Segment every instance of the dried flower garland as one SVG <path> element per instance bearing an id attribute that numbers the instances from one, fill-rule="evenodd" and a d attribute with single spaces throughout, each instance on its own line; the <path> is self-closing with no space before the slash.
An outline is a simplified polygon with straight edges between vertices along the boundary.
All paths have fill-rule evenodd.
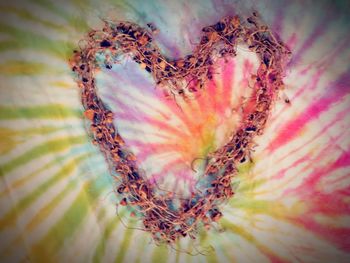
<path id="1" fill-rule="evenodd" d="M 74 51 L 73 57 L 70 61 L 72 69 L 77 75 L 77 81 L 82 93 L 82 102 L 85 109 L 85 117 L 91 121 L 90 129 L 94 137 L 93 142 L 100 147 L 113 169 L 114 177 L 119 183 L 116 190 L 117 194 L 122 196 L 120 205 L 124 206 L 128 205 L 135 208 L 136 214 L 142 221 L 144 230 L 150 232 L 157 243 L 172 243 L 181 237 L 189 236 L 194 239 L 201 224 L 209 229 L 212 223 L 218 221 L 222 215 L 219 209 L 220 204 L 232 197 L 234 193 L 230 182 L 237 172 L 236 167 L 238 163 L 245 162 L 251 154 L 254 136 L 262 134 L 270 111 L 272 102 L 276 99 L 278 91 L 283 88 L 283 67 L 290 53 L 287 47 L 272 34 L 268 27 L 259 22 L 258 14 L 255 13 L 244 21 L 237 16 L 225 17 L 215 24 L 204 28 L 200 43 L 191 55 L 175 60 L 168 59 L 161 54 L 152 37 L 157 30 L 151 23 L 148 30 L 130 22 L 111 23 L 106 21 L 102 30 L 93 30 L 86 35 L 84 47 Z M 115 63 L 120 63 L 119 59 L 127 54 L 132 56 L 133 60 L 153 76 L 157 87 L 163 89 L 165 93 L 188 98 L 205 87 L 206 82 L 212 79 L 217 59 L 223 57 L 235 57 L 237 44 L 245 44 L 258 55 L 260 65 L 254 78 L 254 91 L 250 101 L 252 108 L 239 128 L 232 135 L 225 145 L 208 156 L 208 161 L 203 177 L 209 184 L 192 194 L 190 198 L 180 200 L 180 204 L 175 205 L 173 195 L 161 195 L 156 193 L 154 186 L 141 175 L 135 155 L 125 147 L 123 139 L 114 126 L 114 116 L 98 95 L 96 89 L 95 74 L 100 67 L 111 69 Z M 103 64 L 98 62 L 102 56 Z"/>

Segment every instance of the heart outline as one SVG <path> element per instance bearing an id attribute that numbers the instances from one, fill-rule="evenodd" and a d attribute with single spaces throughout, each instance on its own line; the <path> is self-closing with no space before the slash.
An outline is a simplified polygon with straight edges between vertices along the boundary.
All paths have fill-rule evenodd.
<path id="1" fill-rule="evenodd" d="M 158 243 L 164 242 L 171 244 L 181 237 L 189 236 L 194 239 L 199 222 L 210 228 L 210 224 L 217 221 L 222 215 L 218 206 L 234 195 L 231 186 L 231 180 L 237 171 L 235 163 L 244 161 L 251 152 L 251 144 L 254 136 L 262 134 L 269 114 L 272 102 L 277 98 L 278 90 L 283 88 L 283 69 L 290 52 L 286 46 L 274 36 L 267 26 L 261 25 L 257 14 L 253 13 L 247 20 L 242 22 L 238 16 L 230 16 L 222 18 L 218 23 L 203 28 L 203 34 L 197 47 L 191 55 L 175 60 L 169 60 L 162 55 L 157 47 L 152 42 L 152 33 L 131 22 L 112 23 L 106 20 L 103 30 L 91 30 L 87 36 L 87 44 L 79 51 L 75 51 L 70 63 L 72 69 L 77 75 L 77 82 L 82 91 L 82 102 L 85 109 L 84 116 L 92 122 L 90 129 L 94 137 L 93 143 L 98 145 L 116 174 L 112 176 L 117 180 L 121 177 L 121 183 L 118 187 L 117 193 L 124 196 L 119 205 L 132 205 L 141 209 L 143 218 L 144 230 L 151 232 L 153 239 Z M 94 76 L 101 66 L 96 63 L 96 54 L 104 49 L 105 54 L 105 67 L 110 69 L 115 62 L 119 50 L 123 54 L 134 52 L 133 60 L 152 75 L 158 87 L 179 95 L 187 99 L 188 94 L 199 91 L 212 75 L 213 63 L 217 59 L 213 53 L 216 47 L 224 42 L 224 47 L 219 50 L 220 55 L 235 57 L 235 48 L 240 41 L 248 45 L 258 56 L 260 63 L 255 80 L 253 94 L 249 104 L 250 111 L 246 112 L 241 126 L 226 144 L 208 156 L 210 160 L 205 169 L 204 177 L 210 177 L 210 184 L 205 193 L 193 192 L 191 198 L 185 199 L 177 209 L 171 209 L 172 196 L 157 196 L 152 185 L 140 175 L 136 162 L 136 157 L 124 147 L 124 141 L 113 124 L 113 114 L 97 94 Z M 189 83 L 184 87 L 173 80 L 181 80 Z M 193 76 L 197 77 L 193 83 L 188 82 Z M 222 171 L 221 175 L 217 175 L 218 171 Z"/>

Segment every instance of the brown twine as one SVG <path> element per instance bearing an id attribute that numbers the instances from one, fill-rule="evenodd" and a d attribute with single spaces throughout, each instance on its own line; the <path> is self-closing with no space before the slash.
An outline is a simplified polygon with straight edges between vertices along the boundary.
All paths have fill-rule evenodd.
<path id="1" fill-rule="evenodd" d="M 81 90 L 85 117 L 91 121 L 90 130 L 93 136 L 93 143 L 99 147 L 109 161 L 114 173 L 113 178 L 120 182 L 115 193 L 123 197 L 118 205 L 133 207 L 142 221 L 144 230 L 150 232 L 156 244 L 165 243 L 172 244 L 181 237 L 188 236 L 195 240 L 200 225 L 208 229 L 222 217 L 219 206 L 234 195 L 231 185 L 231 180 L 237 172 L 236 167 L 238 163 L 245 162 L 247 158 L 251 159 L 251 153 L 254 146 L 253 137 L 262 134 L 273 102 L 276 98 L 278 90 L 283 89 L 283 67 L 290 53 L 287 47 L 273 35 L 266 25 L 262 24 L 257 14 L 253 12 L 252 16 L 243 21 L 237 16 L 227 16 L 215 24 L 204 28 L 200 42 L 191 55 L 175 60 L 168 59 L 161 54 L 159 49 L 153 42 L 152 36 L 158 31 L 152 24 L 148 25 L 151 31 L 130 22 L 113 23 L 106 20 L 102 30 L 91 30 L 83 40 L 79 42 L 79 50 L 75 50 L 70 62 L 72 70 L 77 74 L 77 82 Z M 199 191 L 193 192 L 190 198 L 179 198 L 180 206 L 177 210 L 171 207 L 173 194 L 159 195 L 149 181 L 143 178 L 137 166 L 136 157 L 124 147 L 124 141 L 113 124 L 113 114 L 104 104 L 96 91 L 95 76 L 100 67 L 96 58 L 96 54 L 104 54 L 104 66 L 110 70 L 115 63 L 121 63 L 120 57 L 128 55 L 154 78 L 156 85 L 167 93 L 188 99 L 192 93 L 200 92 L 208 81 L 212 80 L 217 59 L 236 56 L 237 44 L 246 44 L 250 50 L 257 54 L 260 62 L 253 84 L 254 92 L 250 99 L 255 107 L 247 116 L 238 130 L 231 137 L 228 143 L 208 156 L 208 160 L 202 180 L 208 180 L 210 184 Z M 193 161 L 190 166 L 193 170 Z"/>

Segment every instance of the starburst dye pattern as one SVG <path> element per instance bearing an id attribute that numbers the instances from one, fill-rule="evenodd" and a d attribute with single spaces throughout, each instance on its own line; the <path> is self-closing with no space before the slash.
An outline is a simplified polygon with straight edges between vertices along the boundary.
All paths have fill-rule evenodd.
<path id="1" fill-rule="evenodd" d="M 258 3 L 226 1 L 200 1 L 200 5 L 180 1 L 158 2 L 134 1 L 86 2 L 74 1 L 60 4 L 56 1 L 34 0 L 1 4 L 0 43 L 1 60 L 0 133 L 0 163 L 1 167 L 0 204 L 0 256 L 3 262 L 164 262 L 349 262 L 350 178 L 349 166 L 350 122 L 349 118 L 350 90 L 348 17 L 342 12 L 350 7 L 339 1 L 332 5 L 322 2 L 294 3 L 284 2 L 279 4 L 262 1 Z M 151 21 L 161 29 L 158 40 L 163 51 L 176 58 L 191 52 L 191 44 L 199 38 L 201 28 L 230 13 L 249 13 L 251 7 L 257 9 L 263 18 L 291 49 L 294 54 L 287 71 L 285 95 L 281 94 L 281 101 L 276 102 L 264 135 L 255 139 L 258 145 L 252 163 L 241 166 L 237 178 L 239 184 L 234 197 L 224 209 L 224 218 L 219 222 L 225 231 L 201 231 L 198 243 L 203 247 L 212 246 L 215 250 L 208 254 L 195 257 L 151 244 L 147 233 L 124 227 L 115 213 L 111 179 L 105 161 L 86 135 L 79 95 L 67 64 L 67 59 L 76 43 L 89 28 L 98 26 L 98 16 L 130 20 L 143 25 Z M 187 138 L 163 129 L 158 134 L 168 137 L 163 140 L 147 137 L 161 125 L 175 126 L 170 122 L 157 124 L 151 121 L 164 119 L 153 115 L 159 104 L 151 103 L 150 98 L 159 95 L 125 93 L 127 85 L 108 84 L 108 79 L 119 79 L 117 70 L 109 76 L 100 75 L 104 82 L 99 87 L 105 98 L 113 93 L 109 101 L 122 120 L 119 127 L 139 156 L 149 176 L 156 174 L 147 156 L 147 141 L 156 151 L 161 141 L 164 148 L 179 137 L 182 146 L 164 149 L 158 153 L 175 151 L 171 159 L 163 160 L 164 164 L 176 160 L 177 155 L 185 163 L 194 156 L 204 154 L 224 141 L 225 130 L 234 129 L 234 121 L 220 132 L 211 131 L 220 123 L 216 106 L 213 124 L 193 115 L 182 105 L 185 113 L 181 113 L 176 105 L 160 100 L 161 112 L 177 118 L 182 123 L 185 116 L 204 125 L 198 131 L 205 140 L 196 139 L 201 149 L 186 145 Z M 232 85 L 235 91 L 241 75 L 242 63 L 234 59 Z M 192 240 L 181 240 L 176 247 L 194 252 Z M 138 224 L 127 216 L 127 210 L 121 210 L 120 215 L 129 228 Z M 193 126 L 182 124 L 190 129 L 189 134 L 197 131 Z M 124 77 L 118 81 L 130 81 L 137 80 Z M 286 95 L 292 103 L 283 103 Z M 218 76 L 217 81 L 223 83 L 225 78 Z M 145 107 L 151 111 L 140 115 Z M 150 81 L 147 89 L 153 92 Z M 138 121 L 143 124 L 144 130 L 138 125 Z M 132 74 L 132 67 L 125 74 Z M 212 134 L 206 138 L 205 131 Z M 135 76 L 141 72 L 135 69 Z"/>
<path id="2" fill-rule="evenodd" d="M 115 66 L 113 73 L 100 74 L 97 81 L 102 98 L 115 114 L 115 122 L 127 145 L 136 155 L 139 163 L 143 169 L 144 175 L 161 189 L 180 194 L 187 194 L 194 190 L 197 181 L 204 172 L 204 161 L 208 153 L 212 152 L 227 143 L 232 133 L 236 131 L 242 120 L 245 102 L 250 96 L 253 90 L 249 83 L 256 72 L 258 67 L 258 60 L 256 55 L 240 47 L 236 58 L 219 59 L 217 63 L 214 77 L 203 90 L 196 93 L 194 97 L 185 100 L 179 96 L 170 95 L 165 96 L 162 90 L 156 89 L 154 83 L 149 74 L 143 72 L 136 63 L 132 62 L 119 64 Z M 235 65 L 243 65 L 239 67 Z"/>

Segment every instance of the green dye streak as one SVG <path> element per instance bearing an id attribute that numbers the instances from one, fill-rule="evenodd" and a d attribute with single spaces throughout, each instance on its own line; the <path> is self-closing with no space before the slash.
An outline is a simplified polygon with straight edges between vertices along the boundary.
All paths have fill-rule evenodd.
<path id="1" fill-rule="evenodd" d="M 12 50 L 15 50 L 20 48 L 23 47 L 23 44 L 18 42 L 19 41 L 9 40 L 3 40 L 5 41 L 0 41 L 0 52 L 4 52 Z"/>
<path id="2" fill-rule="evenodd" d="M 64 198 L 66 196 L 73 190 L 76 185 L 76 183 L 70 182 L 57 196 L 39 211 L 37 213 L 34 217 L 28 224 L 26 227 L 27 230 L 30 230 L 34 228 L 38 225 L 46 218 L 50 215 L 50 214 Z"/>
<path id="3" fill-rule="evenodd" d="M 212 263 L 219 263 L 218 259 L 217 258 L 216 253 L 217 252 L 213 251 L 211 252 L 206 256 L 207 262 Z"/>
<path id="4" fill-rule="evenodd" d="M 186 258 L 186 260 L 184 261 L 188 262 L 192 261 L 193 256 L 187 253 L 188 252 L 194 254 L 197 252 L 195 251 L 194 250 L 194 240 L 190 239 L 188 243 L 187 244 L 186 248 L 184 248 L 184 251 L 187 251 L 181 253 L 186 253 Z M 180 263 L 182 263 L 181 261 Z"/>
<path id="5" fill-rule="evenodd" d="M 201 246 L 204 245 L 204 244 L 206 241 L 208 237 L 208 231 L 206 230 L 202 227 L 202 228 L 199 232 L 199 237 L 198 235 L 199 241 Z"/>
<path id="6" fill-rule="evenodd" d="M 7 153 L 13 149 L 20 143 L 25 139 L 28 139 L 30 136 L 35 135 L 39 135 L 41 136 L 52 133 L 61 129 L 63 128 L 61 127 L 42 126 L 44 127 L 34 128 L 32 128 L 20 130 L 9 129 L 5 128 L 0 129 L 0 138 L 2 139 L 0 142 L 0 155 L 3 155 Z"/>
<path id="7" fill-rule="evenodd" d="M 17 247 L 20 242 L 25 242 L 25 236 L 26 231 L 31 231 L 45 219 L 50 215 L 50 214 L 56 207 L 64 198 L 69 192 L 73 190 L 76 185 L 75 183 L 71 182 L 64 188 L 65 189 L 61 192 L 51 201 L 37 213 L 31 221 L 27 224 L 25 228 L 27 230 L 24 232 L 22 232 L 21 235 L 16 238 L 7 248 L 3 250 L 4 253 L 0 254 L 0 257 L 6 255 L 6 251 L 7 252 L 11 252 L 7 254 L 11 254 L 13 250 Z"/>
<path id="8" fill-rule="evenodd" d="M 224 219 L 222 219 L 220 223 L 221 223 L 224 228 L 228 230 L 234 234 L 238 235 L 245 239 L 249 242 L 251 243 L 255 243 L 255 239 L 254 236 L 247 231 L 243 228 L 236 225 Z"/>
<path id="9" fill-rule="evenodd" d="M 115 217 L 116 218 L 113 218 L 107 223 L 100 240 L 98 244 L 93 257 L 93 261 L 94 263 L 98 263 L 101 262 L 102 259 L 105 252 L 107 242 L 109 238 L 115 229 L 119 226 L 120 222 L 119 218 Z M 123 216 L 125 212 L 123 211 L 118 214 L 122 217 Z"/>
<path id="10" fill-rule="evenodd" d="M 97 215 L 97 220 L 100 221 L 104 219 L 106 215 L 106 209 L 105 208 L 101 208 Z"/>
<path id="11" fill-rule="evenodd" d="M 86 142 L 86 138 L 82 136 L 77 136 L 75 137 L 71 137 L 56 139 L 49 141 L 37 146 L 23 154 L 6 163 L 0 167 L 0 177 L 5 175 L 10 172 L 16 168 L 21 166 L 33 160 L 45 155 L 55 153 L 61 152 L 67 149 L 72 148 L 73 145 L 78 144 L 82 144 Z"/>
<path id="12" fill-rule="evenodd" d="M 96 182 L 101 179 L 97 178 L 87 183 L 78 196 L 64 215 L 49 231 L 45 237 L 37 244 L 33 246 L 32 255 L 35 260 L 34 261 L 38 260 L 39 262 L 44 261 L 48 258 L 51 258 L 58 262 L 57 253 L 68 240 L 71 237 L 80 230 L 79 228 L 84 221 L 84 219 L 88 214 L 89 210 L 92 210 L 95 206 L 102 191 L 104 187 Z"/>
<path id="13" fill-rule="evenodd" d="M 274 201 L 263 200 L 249 199 L 243 197 L 236 200 L 234 197 L 232 202 L 230 202 L 230 206 L 234 207 L 236 209 L 240 209 L 245 211 L 248 215 L 257 214 L 265 214 L 280 220 L 284 220 L 294 212 L 293 210 L 298 209 L 294 207 L 292 208 L 288 208 L 278 201 L 272 200 Z M 303 213 L 303 207 L 298 207 L 299 213 Z"/>
<path id="14" fill-rule="evenodd" d="M 66 20 L 69 24 L 75 28 L 81 30 L 79 31 L 83 32 L 88 30 L 88 25 L 85 19 L 76 14 L 74 15 L 69 14 L 69 13 L 58 5 L 54 4 L 55 2 L 50 1 L 46 0 L 30 0 L 33 2 L 38 4 L 49 11 L 61 17 Z M 86 6 L 86 1 L 85 4 Z"/>
<path id="15" fill-rule="evenodd" d="M 176 249 L 179 251 L 176 251 L 176 255 L 175 262 L 178 263 L 179 263 L 180 257 L 180 253 L 182 252 L 178 252 L 181 251 L 182 247 L 181 249 L 181 243 L 179 242 L 177 242 L 176 247 Z"/>
<path id="16" fill-rule="evenodd" d="M 27 76 L 43 74 L 54 73 L 59 73 L 59 71 L 53 67 L 47 64 L 35 62 L 25 61 L 12 60 L 10 61 L 6 61 L 6 63 L 2 64 L 0 64 L 0 74 L 7 75 L 27 75 Z"/>
<path id="17" fill-rule="evenodd" d="M 21 48 L 30 48 L 36 50 L 45 51 L 53 55 L 66 61 L 72 54 L 72 51 L 74 47 L 73 43 L 66 41 L 50 39 L 44 36 L 31 32 L 19 29 L 19 28 L 1 23 L 0 26 L 0 32 L 11 36 L 16 39 L 17 43 L 16 49 Z"/>
<path id="18" fill-rule="evenodd" d="M 248 194 L 258 187 L 266 183 L 266 179 L 258 179 L 252 178 L 253 174 L 252 170 L 253 171 L 255 164 L 254 162 L 249 162 L 249 161 L 244 163 L 237 166 L 237 170 L 238 172 L 236 176 L 235 175 L 236 181 L 239 185 L 238 189 L 236 190 L 241 193 Z"/>
<path id="19" fill-rule="evenodd" d="M 18 8 L 19 7 L 7 6 L 1 6 L 0 8 L 0 12 L 5 13 L 11 13 L 16 15 L 20 18 L 24 19 L 24 20 L 36 22 L 42 25 L 51 29 L 59 30 L 64 32 L 66 32 L 66 30 L 63 31 L 63 27 L 54 23 L 50 21 L 44 20 L 36 16 L 35 16 L 30 12 L 24 9 Z"/>
<path id="20" fill-rule="evenodd" d="M 270 210 L 269 207 L 274 204 L 264 200 L 259 200 L 249 199 L 243 197 L 241 198 L 233 198 L 231 203 L 229 204 L 237 209 L 244 209 L 245 212 L 249 212 L 250 211 L 256 213 L 256 214 L 265 213 L 269 210 Z"/>
<path id="21" fill-rule="evenodd" d="M 238 165 L 237 168 L 239 174 L 247 174 L 253 169 L 254 165 L 254 163 L 249 161 L 246 162 Z"/>
<path id="22" fill-rule="evenodd" d="M 275 262 L 284 262 L 287 260 L 278 257 L 272 250 L 263 244 L 260 243 L 253 235 L 243 228 L 236 225 L 222 218 L 221 222 L 224 228 L 225 228 L 234 234 L 239 236 L 246 240 L 253 245 L 258 249 L 265 255 L 268 257 L 271 257 L 271 255 L 274 255 L 274 259 L 278 261 Z"/>
<path id="23" fill-rule="evenodd" d="M 168 249 L 165 245 L 161 245 L 154 248 L 152 255 L 152 262 L 157 263 L 162 262 L 166 262 L 168 258 Z"/>
<path id="24" fill-rule="evenodd" d="M 264 179 L 258 179 L 260 180 L 253 179 L 255 180 L 248 181 L 244 180 L 240 180 L 238 191 L 244 193 L 242 192 L 247 193 L 252 192 L 253 190 L 267 183 L 266 181 L 268 180 Z M 246 179 L 248 179 L 247 177 Z"/>
<path id="25" fill-rule="evenodd" d="M 75 170 L 79 163 L 85 159 L 90 155 L 85 154 L 81 156 L 74 159 L 68 163 L 62 166 L 62 168 L 48 180 L 42 184 L 36 187 L 35 190 L 30 193 L 23 199 L 18 202 L 4 217 L 0 219 L 0 230 L 12 225 L 15 225 L 17 220 L 15 219 L 22 213 L 20 212 L 29 207 L 32 204 L 50 188 L 63 179 L 71 175 L 71 173 Z"/>
<path id="26" fill-rule="evenodd" d="M 69 108 L 63 105 L 59 104 L 51 104 L 49 105 L 45 105 L 30 107 L 16 107 L 0 106 L 0 120 L 24 119 L 30 119 L 34 118 L 45 119 L 62 119 L 72 117 L 76 118 L 81 116 L 82 114 L 80 110 Z"/>
<path id="27" fill-rule="evenodd" d="M 113 261 L 116 263 L 123 262 L 124 258 L 130 243 L 132 238 L 133 232 L 134 234 L 134 229 L 130 229 L 135 226 L 134 225 L 133 223 L 131 224 L 129 224 L 128 227 L 124 233 L 123 240 L 120 246 L 119 245 L 119 250 L 116 259 Z"/>
<path id="28" fill-rule="evenodd" d="M 38 175 L 42 172 L 50 168 L 54 165 L 58 163 L 62 162 L 63 159 L 61 158 L 56 158 L 33 172 L 29 174 L 24 177 L 17 180 L 11 185 L 11 188 L 7 188 L 6 191 L 1 192 L 0 194 L 0 198 L 6 195 L 8 195 L 11 190 L 11 189 L 15 189 L 18 187 L 19 187 L 29 181 L 34 177 Z"/>
<path id="29" fill-rule="evenodd" d="M 143 238 L 141 242 L 139 242 L 139 244 L 138 248 L 139 248 L 137 252 L 137 256 L 135 260 L 135 263 L 142 263 L 144 261 L 142 255 L 143 257 L 143 250 L 145 247 L 146 246 L 150 244 L 146 244 L 146 240 Z"/>
<path id="30" fill-rule="evenodd" d="M 0 139 L 1 137 L 0 146 L 0 155 L 3 155 L 11 151 L 17 145 L 17 141 L 11 133 L 7 133 L 7 131 L 10 129 L 2 129 L 4 130 L 0 130 Z"/>
<path id="31" fill-rule="evenodd" d="M 93 257 L 93 261 L 94 263 L 98 263 L 101 262 L 103 256 L 106 248 L 106 245 L 107 241 L 111 234 L 113 230 L 117 227 L 119 223 L 117 219 L 115 218 L 113 218 L 107 225 L 104 231 L 98 244 Z"/>
<path id="32" fill-rule="evenodd" d="M 78 229 L 79 225 L 83 222 L 83 218 L 87 215 L 89 206 L 89 200 L 86 195 L 86 191 L 87 190 L 83 189 L 78 196 L 74 201 L 68 210 L 60 220 L 53 226 L 45 237 L 37 244 L 32 247 L 31 254 L 31 259 L 35 262 L 43 262 L 47 259 L 51 259 L 56 261 L 55 256 L 60 247 L 64 246 L 64 241 L 69 237 L 73 235 Z"/>
<path id="33" fill-rule="evenodd" d="M 13 133 L 24 136 L 37 135 L 43 135 L 52 133 L 63 129 L 62 127 L 46 126 L 40 126 L 42 127 L 34 128 L 30 128 L 17 131 L 13 130 L 12 131 Z"/>

